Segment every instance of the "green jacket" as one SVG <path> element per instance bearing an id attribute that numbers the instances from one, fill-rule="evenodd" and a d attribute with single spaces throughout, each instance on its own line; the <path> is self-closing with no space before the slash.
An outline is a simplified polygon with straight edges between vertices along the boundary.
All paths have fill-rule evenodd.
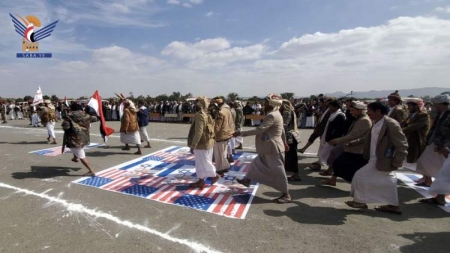
<path id="1" fill-rule="evenodd" d="M 214 131 L 214 122 L 211 116 L 202 110 L 195 114 L 195 118 L 193 123 L 191 125 L 188 137 L 188 143 L 187 143 L 190 148 L 204 150 L 210 149 L 215 145 L 214 136 L 215 138 Z"/>
<path id="2" fill-rule="evenodd" d="M 64 144 L 69 148 L 81 148 L 85 146 L 90 144 L 90 123 L 98 121 L 97 117 L 94 117 L 84 113 L 83 111 L 76 111 L 68 114 L 65 118 L 61 126 L 64 131 Z"/>

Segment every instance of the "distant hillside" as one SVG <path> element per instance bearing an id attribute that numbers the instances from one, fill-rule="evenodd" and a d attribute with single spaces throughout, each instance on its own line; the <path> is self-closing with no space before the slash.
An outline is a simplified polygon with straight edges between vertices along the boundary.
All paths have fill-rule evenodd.
<path id="1" fill-rule="evenodd" d="M 404 90 L 399 89 L 399 94 L 403 97 L 407 97 L 411 95 L 415 97 L 435 96 L 444 92 L 450 91 L 450 88 L 427 87 L 423 88 L 411 89 L 402 89 Z M 352 97 L 363 98 L 381 98 L 386 97 L 390 94 L 396 90 L 382 90 L 380 91 L 372 90 L 370 91 L 353 91 Z M 329 96 L 336 97 L 342 97 L 347 95 L 349 93 L 337 92 L 333 93 L 327 93 L 323 95 Z"/>

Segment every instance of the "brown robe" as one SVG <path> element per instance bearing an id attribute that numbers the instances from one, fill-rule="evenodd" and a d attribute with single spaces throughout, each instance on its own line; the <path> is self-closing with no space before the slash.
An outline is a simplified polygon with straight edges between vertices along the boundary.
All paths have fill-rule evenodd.
<path id="1" fill-rule="evenodd" d="M 426 137 L 428 133 L 430 125 L 430 118 L 428 113 L 423 111 L 418 111 L 413 117 L 409 116 L 401 123 L 402 130 L 406 137 L 407 138 L 408 146 L 407 163 L 415 163 L 426 148 Z"/>

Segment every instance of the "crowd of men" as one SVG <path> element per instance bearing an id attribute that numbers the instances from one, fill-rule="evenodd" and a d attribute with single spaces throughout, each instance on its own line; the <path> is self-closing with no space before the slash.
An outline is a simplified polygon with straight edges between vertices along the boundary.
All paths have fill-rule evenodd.
<path id="1" fill-rule="evenodd" d="M 450 97 L 447 93 L 432 98 L 432 110 L 427 109 L 423 100 L 418 98 L 410 98 L 404 101 L 397 91 L 388 96 L 386 103 L 379 101 L 368 103 L 346 99 L 344 107 L 338 99 L 323 96 L 319 101 L 319 116 L 313 132 L 304 147 L 297 150 L 297 110 L 289 100 L 283 99 L 277 94 L 270 94 L 266 97 L 264 105 L 265 117 L 259 126 L 252 130 L 242 131 L 238 128 L 232 129 L 233 121 L 232 106 L 228 105 L 219 97 L 214 98 L 209 106 L 206 98 L 197 101 L 198 111 L 190 131 L 188 144 L 196 158 L 196 169 L 201 172 L 199 181 L 191 186 L 204 188 L 205 184 L 204 179 L 210 176 L 213 183 L 227 172 L 230 165 L 227 161 L 227 146 L 233 146 L 233 138 L 254 135 L 257 156 L 252 162 L 245 178 L 236 181 L 248 188 L 253 181 L 271 186 L 283 194 L 272 201 L 276 203 L 288 203 L 292 201 L 288 187 L 288 181 L 299 181 L 297 151 L 303 154 L 316 139 L 321 138 L 317 161 L 308 168 L 332 177 L 321 182 L 325 186 L 335 186 L 337 177 L 341 177 L 351 183 L 351 195 L 354 200 L 345 202 L 350 208 L 367 209 L 369 203 L 384 204 L 376 207 L 376 211 L 401 214 L 397 189 L 396 171 L 406 163 L 417 163 L 417 170 L 423 177 L 417 181 L 417 185 L 428 188 L 436 197 L 422 199 L 418 202 L 442 205 L 446 204 L 445 196 L 450 193 L 450 162 L 447 162 L 450 151 Z M 327 171 L 321 171 L 322 165 L 328 165 Z M 291 176 L 287 177 L 286 172 L 293 172 Z M 432 177 L 436 178 L 434 183 Z"/>
<path id="2" fill-rule="evenodd" d="M 385 204 L 374 209 L 378 211 L 401 214 L 397 189 L 397 180 L 395 172 L 405 164 L 416 164 L 417 170 L 423 177 L 416 182 L 418 186 L 427 187 L 436 197 L 418 200 L 423 203 L 446 205 L 445 195 L 450 194 L 450 163 L 448 157 L 450 150 L 450 96 L 446 94 L 434 97 L 428 105 L 418 98 L 402 99 L 397 91 L 388 96 L 386 101 L 367 103 L 350 99 L 337 99 L 320 95 L 309 102 L 314 107 L 312 115 L 307 103 L 297 100 L 289 101 L 276 94 L 269 94 L 262 105 L 258 103 L 242 105 L 241 101 L 227 101 L 222 97 L 216 97 L 209 101 L 205 96 L 189 102 L 163 102 L 147 105 L 141 100 L 136 108 L 133 101 L 124 98 L 118 102 L 103 102 L 104 117 L 108 120 L 121 120 L 121 142 L 125 144 L 124 150 L 130 150 L 129 144 L 137 145 L 138 150 L 135 154 L 142 154 L 140 143 L 146 141 L 147 149 L 151 147 L 146 128 L 152 112 L 160 112 L 162 118 L 168 114 L 180 115 L 185 112 L 195 114 L 188 135 L 188 145 L 195 156 L 196 169 L 199 180 L 189 186 L 201 188 L 207 187 L 205 179 L 210 177 L 213 185 L 220 177 L 225 176 L 233 162 L 234 150 L 242 148 L 243 137 L 254 135 L 257 156 L 253 161 L 245 178 L 236 181 L 247 187 L 254 181 L 268 185 L 280 191 L 282 195 L 272 201 L 276 203 L 291 203 L 288 182 L 301 180 L 298 171 L 298 153 L 304 153 L 316 139 L 320 139 L 318 159 L 308 168 L 330 178 L 322 181 L 323 186 L 336 186 L 336 179 L 340 177 L 351 183 L 351 195 L 354 199 L 345 203 L 352 208 L 367 209 L 368 202 Z M 55 122 L 62 119 L 64 132 L 63 144 L 74 152 L 73 162 L 81 161 L 88 169 L 87 177 L 95 174 L 85 157 L 84 148 L 89 142 L 89 126 L 98 119 L 86 112 L 86 105 L 74 102 L 68 107 L 61 103 L 53 104 L 47 99 L 41 106 L 23 106 L 21 110 L 27 111 L 32 125 L 44 125 L 48 131 L 48 142 L 57 144 L 54 132 Z M 313 132 L 304 146 L 298 150 L 299 136 L 298 128 L 309 124 Z M 244 131 L 245 114 L 263 115 L 263 120 L 250 122 L 256 128 Z M 2 122 L 6 122 L 6 115 L 11 116 L 11 111 L 18 111 L 1 101 Z M 327 170 L 320 171 L 327 164 Z M 123 112 L 118 111 L 122 104 Z"/>

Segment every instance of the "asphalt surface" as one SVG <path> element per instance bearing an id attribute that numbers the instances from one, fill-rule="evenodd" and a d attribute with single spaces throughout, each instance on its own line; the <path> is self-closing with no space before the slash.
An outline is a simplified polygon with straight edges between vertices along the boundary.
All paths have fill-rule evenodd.
<path id="1" fill-rule="evenodd" d="M 302 155 L 299 160 L 302 182 L 291 183 L 290 188 L 294 203 L 281 205 L 270 202 L 280 194 L 268 186 L 260 186 L 245 220 L 231 219 L 217 215 L 83 186 L 70 183 L 88 171 L 79 163 L 72 163 L 70 154 L 51 157 L 34 155 L 27 152 L 57 146 L 46 143 L 46 128 L 31 128 L 26 120 L 0 125 L 0 252 L 450 252 L 450 214 L 435 206 L 417 203 L 420 195 L 400 182 L 398 188 L 403 215 L 377 213 L 371 204 L 366 212 L 351 210 L 344 204 L 349 198 L 350 184 L 338 180 L 338 187 L 325 187 L 317 186 L 323 177 L 304 168 L 316 159 Z M 150 123 L 148 128 L 152 141 L 152 149 L 142 149 L 147 154 L 171 146 L 185 146 L 189 124 Z M 118 134 L 114 134 L 108 141 L 108 146 L 87 151 L 87 156 L 94 169 L 98 171 L 137 158 L 133 153 L 136 149 L 122 152 Z M 98 130 L 98 123 L 93 123 L 91 142 L 102 143 Z M 244 146 L 246 151 L 254 151 L 254 137 L 246 137 Z M 302 130 L 301 135 L 305 143 L 312 130 Z M 57 122 L 57 139 L 61 143 L 62 131 Z M 307 152 L 316 153 L 319 145 L 317 141 Z M 119 129 L 119 122 L 107 122 L 112 128 Z"/>

